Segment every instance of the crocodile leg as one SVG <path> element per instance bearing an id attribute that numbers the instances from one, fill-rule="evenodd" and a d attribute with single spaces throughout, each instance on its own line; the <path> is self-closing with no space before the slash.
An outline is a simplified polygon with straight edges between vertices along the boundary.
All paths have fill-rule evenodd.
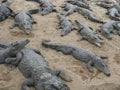
<path id="1" fill-rule="evenodd" d="M 68 75 L 63 71 L 59 69 L 56 69 L 52 72 L 58 77 L 59 77 L 65 81 L 70 82 L 72 81 L 71 77 Z"/>
<path id="2" fill-rule="evenodd" d="M 108 59 L 108 57 L 106 56 L 101 55 L 100 58 L 103 59 Z"/>
<path id="3" fill-rule="evenodd" d="M 91 72 L 93 72 L 93 62 L 91 61 L 90 60 L 87 64 L 87 69 Z"/>
<path id="4" fill-rule="evenodd" d="M 9 27 L 9 29 L 13 29 L 13 28 L 17 27 L 17 25 L 19 24 L 15 23 L 13 25 Z"/>
<path id="5" fill-rule="evenodd" d="M 17 66 L 19 63 L 23 55 L 21 54 L 23 53 L 19 53 L 15 56 L 17 57 L 10 57 L 5 60 L 5 63 L 9 65 L 9 64 L 12 65 Z"/>
<path id="6" fill-rule="evenodd" d="M 74 11 L 75 10 L 71 10 L 70 8 L 70 10 L 66 12 L 65 16 L 71 15 Z"/>
<path id="7" fill-rule="evenodd" d="M 33 80 L 29 78 L 30 79 L 27 79 L 22 83 L 21 90 L 29 90 L 29 86 L 33 86 L 34 84 L 33 85 Z"/>

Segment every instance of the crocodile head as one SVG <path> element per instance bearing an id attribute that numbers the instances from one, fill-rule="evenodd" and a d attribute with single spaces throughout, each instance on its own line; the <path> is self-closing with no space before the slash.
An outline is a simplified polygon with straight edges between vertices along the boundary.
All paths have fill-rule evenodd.
<path id="1" fill-rule="evenodd" d="M 5 19 L 5 15 L 2 13 L 0 13 L 0 21 L 3 21 Z"/>
<path id="2" fill-rule="evenodd" d="M 70 90 L 68 86 L 67 85 L 62 83 L 61 80 L 58 80 L 57 77 L 56 78 L 52 78 L 52 79 L 46 82 L 45 82 L 44 86 L 44 90 Z"/>
<path id="3" fill-rule="evenodd" d="M 66 28 L 61 31 L 61 35 L 62 37 L 68 34 L 71 30 L 71 29 Z"/>
<path id="4" fill-rule="evenodd" d="M 99 30 L 100 33 L 106 38 L 110 40 L 112 39 L 111 32 L 111 31 L 104 28 L 103 30 Z"/>
<path id="5" fill-rule="evenodd" d="M 58 13 L 57 16 L 60 21 L 64 20 L 65 16 L 63 13 Z"/>
<path id="6" fill-rule="evenodd" d="M 26 40 L 18 41 L 14 42 L 9 45 L 7 49 L 11 55 L 16 55 L 16 53 L 17 53 L 23 49 L 30 41 L 29 39 L 24 39 Z"/>
<path id="7" fill-rule="evenodd" d="M 110 72 L 108 66 L 104 60 L 99 57 L 97 57 L 96 62 L 95 64 L 94 62 L 95 67 L 99 70 L 103 72 L 106 76 L 110 76 Z"/>
<path id="8" fill-rule="evenodd" d="M 26 34 L 30 34 L 31 33 L 32 23 L 31 24 L 30 20 L 24 20 L 21 26 L 20 27 Z"/>
<path id="9" fill-rule="evenodd" d="M 99 47 L 101 47 L 101 46 L 103 42 L 99 37 L 95 35 L 91 35 L 90 37 L 89 35 L 89 41 L 95 45 Z"/>

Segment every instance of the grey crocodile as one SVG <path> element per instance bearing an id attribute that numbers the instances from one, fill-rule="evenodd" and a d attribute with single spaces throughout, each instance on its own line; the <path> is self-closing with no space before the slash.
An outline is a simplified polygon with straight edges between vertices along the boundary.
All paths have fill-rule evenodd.
<path id="1" fill-rule="evenodd" d="M 98 70 L 102 71 L 105 75 L 110 76 L 110 72 L 108 67 L 106 63 L 103 59 L 104 59 L 108 58 L 104 56 L 99 56 L 90 51 L 80 47 L 70 45 L 58 43 L 51 43 L 47 40 L 43 40 L 42 43 L 43 46 L 49 48 L 56 49 L 54 50 L 61 51 L 63 54 L 68 55 L 72 55 L 74 58 L 84 62 L 87 63 L 87 67 L 90 72 L 93 72 L 93 66 L 97 68 Z"/>
<path id="2" fill-rule="evenodd" d="M 69 20 L 66 16 L 59 13 L 58 12 L 57 16 L 60 22 L 59 23 L 57 28 L 60 29 L 62 29 L 61 34 L 61 36 L 64 36 L 71 32 L 74 28 L 75 29 L 71 21 L 72 20 Z"/>
<path id="3" fill-rule="evenodd" d="M 107 9 L 113 7 L 115 5 L 111 3 L 102 2 L 99 2 L 95 4 L 99 6 Z"/>
<path id="4" fill-rule="evenodd" d="M 65 8 L 63 9 L 68 12 L 65 13 L 65 16 L 67 16 L 75 12 L 77 12 L 77 9 L 78 7 L 72 4 L 65 2 L 63 3 L 65 4 L 62 4 L 61 8 Z"/>
<path id="5" fill-rule="evenodd" d="M 82 8 L 81 9 L 80 7 L 78 12 L 85 17 L 85 18 L 95 22 L 101 23 L 105 23 L 105 22 L 97 18 L 96 17 L 93 13 L 93 12 L 90 11 L 90 10 Z"/>
<path id="6" fill-rule="evenodd" d="M 17 59 L 11 59 L 11 58 L 7 60 L 6 59 L 6 64 L 13 66 L 18 66 L 19 69 L 22 73 L 27 79 L 22 83 L 21 90 L 29 90 L 27 89 L 31 86 L 34 86 L 35 88 L 35 90 L 70 90 L 68 86 L 64 83 L 63 83 L 61 79 L 57 78 L 60 77 L 65 79 L 63 80 L 70 81 L 71 81 L 71 78 L 68 78 L 63 71 L 62 71 L 58 69 L 53 70 L 51 69 L 50 68 L 48 64 L 42 56 L 40 52 L 36 49 L 25 48 L 23 49 L 17 54 L 16 54 L 15 58 Z"/>
<path id="7" fill-rule="evenodd" d="M 113 21 L 114 20 L 120 21 L 119 17 L 119 13 L 117 9 L 114 7 L 110 8 L 109 8 L 106 14 L 109 15 L 109 19 L 110 17 Z"/>
<path id="8" fill-rule="evenodd" d="M 0 49 L 0 64 L 7 63 L 7 61 L 12 60 L 16 60 L 15 55 L 16 57 L 16 53 L 17 55 L 29 42 L 29 40 L 27 39 L 25 40 L 24 40 L 16 42 L 11 43 L 9 46 L 3 49 Z M 16 63 L 16 62 L 15 61 L 15 63 Z"/>
<path id="9" fill-rule="evenodd" d="M 0 21 L 2 21 L 8 18 L 8 17 L 13 15 L 14 14 L 13 10 L 9 8 L 9 5 L 7 0 L 3 0 L 1 5 L 0 8 Z"/>
<path id="10" fill-rule="evenodd" d="M 76 6 L 84 8 L 91 10 L 92 12 L 92 10 L 89 5 L 79 0 L 67 0 L 66 2 L 70 3 L 74 5 L 78 5 Z"/>
<path id="11" fill-rule="evenodd" d="M 120 21 L 110 21 L 112 22 L 107 22 L 101 26 L 99 27 L 101 28 L 97 29 L 97 32 L 101 33 L 104 37 L 110 40 L 112 39 L 111 33 L 116 33 L 115 30 L 115 28 L 118 32 L 118 36 L 120 32 Z"/>
<path id="12" fill-rule="evenodd" d="M 77 24 L 79 28 L 79 31 L 78 31 L 82 37 L 82 39 L 84 39 L 93 44 L 99 47 L 101 47 L 101 46 L 103 42 L 97 35 L 95 35 L 92 28 L 87 26 L 88 25 L 83 24 L 80 20 L 75 20 L 75 21 Z"/>
<path id="13" fill-rule="evenodd" d="M 47 0 L 25 0 L 28 1 L 34 1 L 39 3 L 41 8 L 40 11 L 41 11 L 41 15 L 46 15 L 52 12 L 57 12 L 56 8 L 55 10 L 55 5 L 53 5 L 53 3 Z"/>
<path id="14" fill-rule="evenodd" d="M 39 9 L 33 9 L 29 10 L 24 10 L 20 12 L 14 16 L 15 22 L 10 28 L 11 29 L 13 29 L 15 27 L 20 27 L 18 28 L 26 33 L 24 34 L 28 34 L 27 35 L 31 33 L 32 25 L 37 23 L 33 18 L 31 15 L 32 14 L 40 12 L 39 11 Z"/>

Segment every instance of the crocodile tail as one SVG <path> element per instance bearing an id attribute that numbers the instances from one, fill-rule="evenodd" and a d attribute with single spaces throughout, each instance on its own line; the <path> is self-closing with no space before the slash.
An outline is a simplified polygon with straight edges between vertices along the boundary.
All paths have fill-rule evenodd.
<path id="1" fill-rule="evenodd" d="M 94 21 L 100 23 L 106 23 L 104 21 L 96 19 L 97 18 L 90 18 Z"/>
<path id="2" fill-rule="evenodd" d="M 47 48 L 57 49 L 59 45 L 50 43 L 49 44 L 50 40 L 43 40 L 42 42 L 42 46 L 46 47 Z"/>
<path id="3" fill-rule="evenodd" d="M 40 9 L 36 8 L 35 9 L 31 9 L 27 11 L 31 14 L 34 14 L 39 13 Z"/>

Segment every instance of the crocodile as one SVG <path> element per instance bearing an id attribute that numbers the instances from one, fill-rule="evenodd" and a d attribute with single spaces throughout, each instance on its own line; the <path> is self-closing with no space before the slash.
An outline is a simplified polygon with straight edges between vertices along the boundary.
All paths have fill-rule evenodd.
<path id="1" fill-rule="evenodd" d="M 0 41 L 0 51 L 2 49 L 6 49 L 10 44 L 9 43 L 4 41 Z"/>
<path id="2" fill-rule="evenodd" d="M 29 10 L 25 10 L 21 11 L 18 13 L 14 15 L 15 23 L 9 28 L 12 29 L 15 27 L 17 27 L 21 30 L 25 32 L 24 33 L 28 35 L 29 34 L 31 33 L 32 25 L 37 23 L 33 18 L 31 15 L 32 14 L 38 13 L 39 11 L 39 9 L 33 9 Z"/>
<path id="3" fill-rule="evenodd" d="M 5 49 L 0 49 L 0 64 L 7 64 L 7 61 L 12 60 L 16 60 L 15 56 L 29 43 L 29 39 L 25 39 L 25 40 L 13 42 L 14 43 L 8 44 L 10 45 L 5 47 L 1 46 Z M 16 61 L 15 63 L 17 63 Z"/>
<path id="4" fill-rule="evenodd" d="M 96 18 L 97 17 L 93 14 L 94 13 L 90 11 L 90 10 L 82 8 L 79 8 L 78 13 L 79 13 L 84 16 L 84 18 L 88 19 L 95 22 L 101 23 L 105 23 L 105 22 L 101 20 Z"/>
<path id="5" fill-rule="evenodd" d="M 77 12 L 77 9 L 78 7 L 69 3 L 65 2 L 63 3 L 65 4 L 62 4 L 61 8 L 65 8 L 63 9 L 68 12 L 65 13 L 65 16 L 67 16 L 75 12 Z"/>
<path id="6" fill-rule="evenodd" d="M 113 21 L 114 20 L 120 21 L 119 17 L 119 13 L 117 9 L 114 7 L 110 8 L 109 8 L 106 14 L 109 15 L 109 19 L 110 17 Z"/>
<path id="7" fill-rule="evenodd" d="M 87 63 L 87 67 L 90 72 L 93 72 L 93 67 L 97 67 L 95 68 L 103 72 L 105 75 L 110 76 L 110 72 L 108 67 L 106 63 L 103 59 L 107 59 L 107 57 L 105 56 L 99 56 L 92 52 L 83 48 L 79 47 L 66 44 L 58 43 L 50 43 L 49 40 L 43 40 L 42 43 L 43 46 L 47 48 L 51 48 L 57 50 L 57 51 L 61 51 L 63 54 L 67 55 L 71 55 L 76 59 L 84 62 Z"/>
<path id="8" fill-rule="evenodd" d="M 111 3 L 99 2 L 95 4 L 99 6 L 107 9 L 113 7 L 115 5 Z"/>
<path id="9" fill-rule="evenodd" d="M 36 87 L 35 88 L 35 90 L 70 90 L 68 86 L 60 79 L 58 77 L 64 78 L 64 80 L 69 81 L 71 81 L 71 78 L 68 78 L 63 71 L 58 69 L 52 70 L 49 66 L 47 62 L 42 55 L 39 50 L 29 48 L 26 48 L 22 49 L 16 56 L 15 55 L 16 59 L 10 59 L 6 60 L 6 64 L 9 65 L 13 66 L 17 66 L 20 71 L 23 75 L 23 76 L 27 78 L 28 79 L 24 80 L 21 86 L 21 90 L 28 90 L 30 86 Z"/>
<path id="10" fill-rule="evenodd" d="M 75 29 L 71 21 L 72 20 L 69 20 L 66 16 L 59 13 L 58 12 L 57 16 L 60 22 L 59 23 L 57 27 L 58 29 L 62 29 L 61 34 L 61 36 L 64 36 L 71 32 L 74 28 Z"/>
<path id="11" fill-rule="evenodd" d="M 93 44 L 99 47 L 101 47 L 101 46 L 103 42 L 101 39 L 101 38 L 94 34 L 93 29 L 90 27 L 89 27 L 81 22 L 80 20 L 75 20 L 75 21 L 77 24 L 79 28 L 79 31 L 78 31 L 82 37 L 82 39 L 84 39 Z"/>
<path id="12" fill-rule="evenodd" d="M 6 19 L 10 16 L 13 16 L 14 12 L 13 11 L 9 6 L 9 4 L 7 0 L 3 0 L 1 5 L 0 8 L 0 21 L 4 21 Z"/>
<path id="13" fill-rule="evenodd" d="M 66 2 L 70 3 L 74 5 L 78 5 L 76 6 L 80 7 L 91 10 L 92 12 L 92 10 L 89 5 L 79 0 L 67 0 Z"/>
<path id="14" fill-rule="evenodd" d="M 115 31 L 115 28 L 118 32 L 119 35 L 120 31 L 120 21 L 110 21 L 112 22 L 107 22 L 101 26 L 99 27 L 101 28 L 97 29 L 97 32 L 101 33 L 104 37 L 110 40 L 112 39 L 111 33 L 115 33 L 114 29 Z"/>
<path id="15" fill-rule="evenodd" d="M 25 0 L 28 1 L 34 1 L 39 3 L 41 8 L 40 11 L 41 11 L 41 15 L 43 15 L 43 16 L 48 14 L 52 12 L 57 12 L 56 8 L 55 7 L 57 6 L 53 5 L 53 3 L 47 0 Z"/>

